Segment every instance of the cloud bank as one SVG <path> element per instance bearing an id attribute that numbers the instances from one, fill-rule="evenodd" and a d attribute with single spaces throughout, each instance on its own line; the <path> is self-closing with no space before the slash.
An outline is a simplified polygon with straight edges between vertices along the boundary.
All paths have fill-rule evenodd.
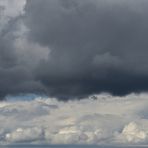
<path id="1" fill-rule="evenodd" d="M 65 102 L 52 98 L 43 98 L 39 97 L 33 100 L 28 101 L 20 99 L 21 101 L 11 99 L 0 103 L 0 144 L 20 144 L 24 143 L 37 144 L 95 144 L 101 145 L 105 144 L 114 145 L 133 145 L 148 144 L 148 115 L 147 111 L 148 105 L 148 99 L 147 101 L 148 94 L 131 94 L 124 97 L 115 97 L 108 94 L 99 94 L 101 95 L 91 96 L 82 100 L 78 100 Z"/>
<path id="2" fill-rule="evenodd" d="M 147 40 L 148 36 L 148 21 L 147 17 L 148 9 L 148 1 L 146 0 L 138 1 L 140 0 L 124 0 L 120 1 L 116 0 L 70 0 L 23 0 L 19 1 L 13 0 L 0 0 L 0 98 L 10 94 L 31 93 L 44 93 L 52 97 L 55 97 L 63 99 L 85 97 L 89 95 L 104 92 L 109 92 L 116 95 L 124 95 L 133 92 L 138 92 L 147 91 L 148 85 L 148 62 L 147 53 L 148 44 Z"/>

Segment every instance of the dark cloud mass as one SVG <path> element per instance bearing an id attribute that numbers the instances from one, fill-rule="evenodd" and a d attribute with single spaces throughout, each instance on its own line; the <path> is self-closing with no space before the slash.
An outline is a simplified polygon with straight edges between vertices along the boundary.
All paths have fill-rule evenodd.
<path id="1" fill-rule="evenodd" d="M 109 92 L 116 95 L 122 95 L 133 92 L 148 91 L 148 15 L 148 0 L 121 0 L 62 0 L 27 0 L 24 10 L 24 13 L 10 20 L 3 30 L 5 30 L 0 32 L 0 92 L 2 97 L 8 94 L 29 93 L 43 93 L 60 98 L 68 98 L 83 97 L 91 94 L 103 92 Z M 25 35 L 21 34 L 18 36 L 14 35 L 16 31 L 23 24 L 27 29 Z"/>

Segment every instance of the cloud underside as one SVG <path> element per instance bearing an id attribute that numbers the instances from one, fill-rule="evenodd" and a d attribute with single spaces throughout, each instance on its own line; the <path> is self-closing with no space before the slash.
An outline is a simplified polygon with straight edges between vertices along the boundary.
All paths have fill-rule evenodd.
<path id="1" fill-rule="evenodd" d="M 72 1 L 66 0 L 23 0 L 19 1 L 0 0 L 0 97 L 2 98 L 8 94 L 31 93 L 45 93 L 47 95 L 65 99 L 79 97 L 85 97 L 94 93 L 107 92 L 117 95 L 122 95 L 134 92 L 148 91 L 148 44 L 147 40 L 148 36 L 148 20 L 147 16 L 148 10 L 148 1 L 146 0 L 141 1 L 137 0 L 124 0 L 120 1 L 116 0 L 70 0 Z"/>
<path id="2" fill-rule="evenodd" d="M 127 96 L 123 97 L 114 97 L 110 95 L 106 94 L 102 94 L 94 96 L 81 100 L 78 100 L 65 102 L 59 101 L 53 98 L 43 98 L 39 97 L 31 101 L 24 101 L 8 100 L 0 103 L 0 144 L 18 144 L 22 143 L 41 144 L 95 144 L 102 145 L 100 144 L 119 145 L 148 144 L 148 99 L 147 101 L 148 94 L 131 94 Z"/>

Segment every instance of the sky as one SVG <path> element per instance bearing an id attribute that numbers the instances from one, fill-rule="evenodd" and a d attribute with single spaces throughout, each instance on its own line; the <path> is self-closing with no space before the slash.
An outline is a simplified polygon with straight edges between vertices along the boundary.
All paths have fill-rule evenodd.
<path id="1" fill-rule="evenodd" d="M 0 145 L 24 144 L 53 145 L 64 144 L 77 145 L 113 145 L 126 147 L 130 145 L 138 146 L 141 145 L 148 145 L 148 41 L 148 0 L 0 0 Z"/>
<path id="2" fill-rule="evenodd" d="M 0 98 L 3 99 L 9 95 L 30 94 L 41 94 L 64 100 L 87 97 L 91 95 L 106 92 L 116 96 L 123 96 L 132 93 L 146 92 L 148 89 L 148 60 L 147 56 L 148 52 L 148 16 L 148 0 L 99 0 L 54 0 L 0 0 Z"/>

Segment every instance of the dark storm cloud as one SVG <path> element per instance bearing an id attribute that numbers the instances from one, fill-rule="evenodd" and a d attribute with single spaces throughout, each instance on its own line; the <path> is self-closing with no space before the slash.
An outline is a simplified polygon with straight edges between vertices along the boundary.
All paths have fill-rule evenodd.
<path id="1" fill-rule="evenodd" d="M 27 93 L 41 91 L 42 89 L 37 81 L 34 81 L 34 76 L 32 75 L 32 71 L 24 64 L 20 63 L 20 58 L 24 58 L 23 57 L 19 57 L 15 46 L 15 41 L 17 37 L 15 33 L 15 31 L 17 31 L 19 24 L 19 16 L 9 16 L 9 14 L 4 15 L 6 14 L 4 12 L 6 9 L 6 7 L 2 6 L 4 7 L 0 7 L 1 12 L 0 15 L 0 99 L 1 99 L 5 98 L 3 97 L 9 94 L 15 94 L 15 95 L 19 93 Z M 0 5 L 2 3 L 1 1 Z"/>
<path id="2" fill-rule="evenodd" d="M 147 1 L 129 1 L 125 0 L 121 1 L 113 0 L 70 0 L 72 1 L 64 0 L 46 0 L 42 1 L 40 0 L 34 1 L 29 0 L 26 7 L 25 23 L 30 30 L 29 37 L 32 40 L 39 43 L 43 46 L 48 46 L 51 50 L 48 61 L 42 62 L 38 68 L 36 73 L 38 79 L 46 86 L 49 91 L 49 93 L 58 96 L 81 96 L 104 91 L 108 91 L 115 94 L 125 94 L 134 91 L 142 91 L 147 90 L 148 86 L 147 82 L 148 80 L 147 73 L 148 75 L 148 36 Z"/>
<path id="3" fill-rule="evenodd" d="M 9 78 L 12 83 L 1 92 L 2 92 L 12 93 L 10 92 L 20 93 L 25 91 L 32 92 L 43 91 L 50 95 L 62 98 L 77 97 L 81 97 L 95 93 L 104 92 L 109 92 L 118 95 L 123 95 L 132 92 L 148 91 L 148 24 L 148 0 L 125 0 L 121 1 L 117 0 L 39 0 L 28 0 L 25 7 L 25 14 L 20 18 L 29 31 L 27 33 L 27 40 L 40 46 L 40 48 L 46 48 L 47 46 L 50 52 L 48 58 L 38 60 L 39 62 L 34 66 L 33 60 L 30 60 L 28 50 L 24 50 L 22 55 L 26 55 L 23 63 L 20 63 L 20 58 L 17 53 L 19 50 L 15 50 L 15 54 L 8 48 L 9 44 L 5 44 L 1 35 L 0 48 L 1 46 L 0 53 L 3 53 L 0 57 L 2 68 L 10 63 L 11 68 L 17 65 L 23 72 L 16 72 L 20 83 L 16 89 L 12 91 L 13 80 L 15 80 L 12 74 Z M 7 78 L 7 74 L 4 74 L 3 79 Z M 13 43 L 13 38 L 8 41 Z M 8 81 L 4 81 L 6 86 Z"/>
<path id="4" fill-rule="evenodd" d="M 15 51 L 14 40 L 15 37 L 11 34 L 10 30 L 8 34 L 7 31 L 4 35 L 0 34 L 0 96 L 2 99 L 5 95 L 10 94 L 27 93 L 31 92 L 35 92 L 35 90 L 38 90 L 38 83 L 34 81 L 34 76 L 32 76 L 32 72 L 30 72 L 29 68 L 25 67 L 26 66 L 19 63 L 17 55 Z"/>

